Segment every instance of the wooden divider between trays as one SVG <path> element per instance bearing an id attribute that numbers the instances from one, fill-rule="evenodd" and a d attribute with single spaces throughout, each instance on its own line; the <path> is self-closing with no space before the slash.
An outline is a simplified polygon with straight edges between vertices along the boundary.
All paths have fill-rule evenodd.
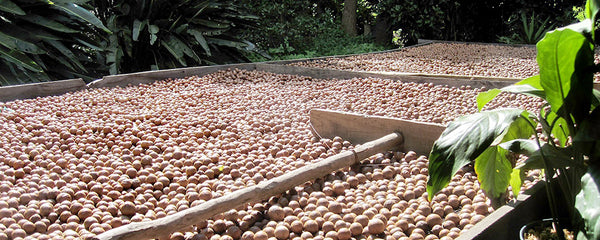
<path id="1" fill-rule="evenodd" d="M 166 237 L 171 233 L 190 226 L 215 215 L 248 203 L 259 202 L 289 190 L 294 187 L 316 179 L 338 170 L 358 163 L 363 159 L 378 153 L 398 148 L 403 142 L 403 138 L 401 134 L 397 133 L 391 133 L 373 141 L 368 142 L 356 147 L 352 150 L 348 150 L 318 162 L 292 171 L 278 177 L 265 181 L 253 186 L 238 190 L 224 196 L 210 200 L 201 204 L 165 217 L 151 221 L 132 223 L 113 229 L 99 235 L 94 239 L 103 240 L 146 239 L 151 239 L 159 237 Z"/>

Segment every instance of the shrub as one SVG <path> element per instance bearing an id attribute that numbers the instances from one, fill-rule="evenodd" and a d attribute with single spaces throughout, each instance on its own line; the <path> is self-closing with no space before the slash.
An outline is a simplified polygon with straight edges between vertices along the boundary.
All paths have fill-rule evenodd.
<path id="1" fill-rule="evenodd" d="M 110 1 L 94 0 L 96 14 L 113 33 L 109 36 L 104 36 L 103 40 L 106 44 L 107 55 L 106 60 L 111 74 L 211 64 L 218 64 L 247 61 L 241 53 L 254 46 L 250 43 L 237 38 L 235 34 L 236 29 L 245 27 L 256 21 L 256 17 L 246 13 L 232 1 L 205 0 L 201 1 L 173 0 L 122 0 Z"/>
<path id="2" fill-rule="evenodd" d="M 96 64 L 103 61 L 103 56 L 95 53 L 102 48 L 94 35 L 99 34 L 105 34 L 111 32 L 88 10 L 92 8 L 87 1 L 58 0 L 48 1 L 4 0 L 0 9 L 0 85 L 19 84 L 81 77 L 88 81 L 101 75 L 104 70 L 102 64 Z"/>

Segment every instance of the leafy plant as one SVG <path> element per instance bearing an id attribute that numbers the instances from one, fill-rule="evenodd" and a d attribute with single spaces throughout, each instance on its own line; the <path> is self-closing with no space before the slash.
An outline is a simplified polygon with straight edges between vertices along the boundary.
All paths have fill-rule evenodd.
<path id="1" fill-rule="evenodd" d="M 237 38 L 235 34 L 236 30 L 247 26 L 257 20 L 257 17 L 246 13 L 232 1 L 204 0 L 200 1 L 180 0 L 116 0 L 108 1 L 94 0 L 96 13 L 102 21 L 114 34 L 107 36 L 103 39 L 106 44 L 108 53 L 106 59 L 111 74 L 149 70 L 211 64 L 247 61 L 243 56 L 242 52 L 252 48 L 252 43 Z"/>
<path id="2" fill-rule="evenodd" d="M 531 16 L 527 17 L 525 12 L 520 12 L 520 28 L 515 29 L 515 33 L 508 37 L 504 36 L 499 38 L 499 41 L 509 44 L 534 44 L 538 42 L 543 38 L 545 33 L 554 28 L 554 25 L 549 23 L 550 18 L 548 17 L 543 20 L 538 19 L 534 12 Z M 513 19 L 508 21 L 510 25 L 517 20 Z"/>
<path id="3" fill-rule="evenodd" d="M 283 60 L 303 58 L 311 58 L 323 56 L 342 55 L 364 53 L 377 51 L 381 51 L 387 49 L 386 47 L 377 45 L 373 43 L 371 38 L 363 35 L 352 37 L 348 37 L 337 24 L 323 24 L 320 26 L 314 26 L 314 37 L 304 38 L 297 38 L 305 41 L 300 44 L 295 40 L 291 41 L 284 39 L 280 45 L 263 50 L 263 54 L 255 54 L 247 56 L 254 62 L 272 60 Z"/>
<path id="4" fill-rule="evenodd" d="M 406 42 L 406 38 L 405 34 L 402 33 L 402 29 L 397 29 L 399 30 L 393 31 L 393 34 L 392 43 L 397 46 L 401 48 L 405 46 Z"/>
<path id="5" fill-rule="evenodd" d="M 94 35 L 98 33 L 111 33 L 88 9 L 92 9 L 87 0 L 52 0 L 3 0 L 0 6 L 0 85 L 18 84 L 80 77 L 89 80 L 100 75 L 103 70 L 102 65 L 95 64 L 103 58 L 100 54 L 95 54 L 101 47 Z"/>
<path id="6" fill-rule="evenodd" d="M 255 26 L 241 30 L 240 33 L 246 38 L 257 45 L 258 48 L 266 53 L 271 54 L 273 58 L 277 59 L 286 55 L 298 54 L 302 54 L 308 51 L 314 51 L 314 42 L 325 35 L 330 36 L 331 32 L 340 28 L 338 15 L 341 14 L 341 1 L 338 3 L 332 0 L 323 1 L 311 0 L 284 0 L 280 1 L 260 0 L 239 0 L 240 4 L 260 18 Z M 328 39 L 331 41 L 337 41 L 341 39 Z"/>
<path id="7" fill-rule="evenodd" d="M 449 183 L 451 177 L 461 168 L 473 162 L 482 189 L 493 202 L 499 202 L 510 185 L 515 196 L 519 193 L 525 171 L 532 169 L 544 169 L 552 215 L 559 228 L 565 224 L 558 221 L 556 202 L 563 197 L 579 239 L 600 239 L 600 207 L 597 203 L 600 199 L 600 128 L 600 92 L 593 88 L 593 74 L 599 68 L 594 64 L 595 22 L 600 4 L 599 0 L 588 0 L 585 7 L 585 20 L 547 33 L 541 41 L 537 43 L 538 54 L 537 58 L 540 74 L 523 80 L 513 85 L 500 89 L 493 89 L 478 95 L 477 102 L 480 112 L 459 118 L 451 123 L 434 144 L 430 157 L 427 191 L 430 198 Z M 503 91 L 513 93 L 530 95 L 544 99 L 547 103 L 537 114 L 518 109 L 501 109 L 489 111 L 480 111 L 485 105 Z M 529 157 L 523 164 L 513 167 L 510 156 L 514 154 L 523 154 Z M 541 126 L 542 132 L 536 134 L 536 126 Z M 554 190 L 554 184 L 558 184 L 559 193 Z"/>

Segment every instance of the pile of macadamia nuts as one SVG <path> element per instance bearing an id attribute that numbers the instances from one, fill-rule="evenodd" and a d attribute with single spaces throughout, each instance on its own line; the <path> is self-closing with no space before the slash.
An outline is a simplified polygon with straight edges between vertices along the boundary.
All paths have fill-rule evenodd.
<path id="1" fill-rule="evenodd" d="M 466 43 L 432 43 L 424 45 L 406 48 L 395 51 L 382 53 L 364 54 L 340 58 L 329 58 L 289 63 L 290 65 L 306 67 L 356 71 L 391 72 L 433 74 L 513 78 L 526 78 L 540 73 L 536 60 L 537 51 L 534 46 L 519 46 L 496 44 Z M 597 83 L 600 79 L 600 75 L 596 74 L 595 79 Z M 600 55 L 596 54 L 596 62 L 600 62 Z"/>
<path id="2" fill-rule="evenodd" d="M 476 111 L 475 95 L 484 89 L 448 87 L 372 78 L 324 79 L 233 69 L 200 77 L 196 76 L 125 87 L 90 89 L 54 96 L 0 103 L 0 239 L 87 239 L 119 226 L 161 218 L 318 161 L 354 146 L 341 138 L 317 139 L 311 135 L 308 113 L 313 107 L 447 124 L 456 117 Z M 363 164 L 344 169 L 293 189 L 268 201 L 247 204 L 173 233 L 164 239 L 360 239 L 453 239 L 492 211 L 471 168 L 464 168 L 446 188 L 429 202 L 425 189 L 427 177 L 427 158 L 409 151 L 381 153 L 365 160 Z M 535 110 L 543 104 L 538 99 L 502 93 L 488 108 L 518 107 Z M 534 183 L 532 178 L 524 183 L 528 186 Z"/>

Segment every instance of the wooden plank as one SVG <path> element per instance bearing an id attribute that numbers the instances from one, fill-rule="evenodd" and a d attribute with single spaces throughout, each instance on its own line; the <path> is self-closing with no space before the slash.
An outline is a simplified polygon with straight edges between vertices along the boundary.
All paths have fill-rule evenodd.
<path id="1" fill-rule="evenodd" d="M 322 79 L 330 79 L 335 78 L 340 79 L 363 78 L 369 78 L 369 77 L 385 79 L 398 80 L 403 82 L 426 83 L 431 83 L 435 85 L 444 85 L 452 87 L 469 86 L 476 88 L 485 87 L 489 89 L 494 88 L 501 88 L 516 83 L 515 79 L 502 78 L 484 77 L 459 76 L 451 75 L 437 75 L 406 73 L 380 72 L 351 71 L 337 70 L 333 69 L 311 68 L 295 66 L 257 63 L 256 70 L 265 71 L 280 74 L 285 74 L 305 76 Z"/>
<path id="2" fill-rule="evenodd" d="M 370 54 L 378 54 L 394 52 L 401 51 L 407 49 L 420 47 L 426 45 L 433 43 L 433 41 L 429 40 L 422 40 L 420 39 L 418 43 L 414 45 L 407 46 L 402 48 L 398 48 L 385 50 L 366 53 L 361 53 L 341 55 L 324 56 L 312 58 L 304 58 L 298 59 L 284 60 L 266 61 L 260 63 L 269 64 L 273 64 L 284 65 L 297 62 L 320 60 L 335 58 L 344 58 L 348 57 L 355 56 Z"/>
<path id="3" fill-rule="evenodd" d="M 238 68 L 238 69 L 255 70 L 255 64 L 251 63 L 244 63 L 242 64 L 235 64 L 211 66 L 205 66 L 185 68 L 170 69 L 164 70 L 150 71 L 126 74 L 114 75 L 106 76 L 99 80 L 90 83 L 87 87 L 93 88 L 112 87 L 119 86 L 124 87 L 129 85 L 148 84 L 153 82 L 170 78 L 179 78 L 193 76 L 195 75 L 202 76 L 219 71 L 224 70 Z"/>
<path id="4" fill-rule="evenodd" d="M 0 101 L 10 101 L 18 99 L 26 99 L 47 96 L 58 95 L 70 92 L 79 90 L 86 89 L 86 83 L 80 78 L 76 79 L 72 79 L 56 81 L 37 83 L 19 85 L 0 87 Z"/>
<path id="5" fill-rule="evenodd" d="M 445 129 L 445 126 L 440 124 L 428 123 L 377 116 L 372 116 L 328 110 L 316 109 L 310 110 L 310 122 L 313 128 L 313 134 L 318 137 L 331 138 L 338 136 L 354 144 L 358 144 L 372 140 L 382 135 L 394 132 L 399 132 L 403 135 L 404 141 L 403 150 L 412 150 L 423 155 L 428 155 L 434 143 Z"/>
<path id="6" fill-rule="evenodd" d="M 549 207 L 545 189 L 546 182 L 540 181 L 532 187 L 519 195 L 516 199 L 497 209 L 466 232 L 461 233 L 457 240 L 474 240 L 497 239 L 519 239 L 518 233 L 521 227 L 530 222 L 550 217 Z"/>
<path id="7" fill-rule="evenodd" d="M 393 149 L 402 144 L 402 136 L 396 133 L 392 133 L 375 140 L 356 147 L 351 151 L 346 151 L 310 165 L 294 170 L 283 175 L 247 188 L 241 189 L 219 198 L 213 199 L 196 206 L 159 219 L 143 222 L 132 223 L 105 232 L 95 237 L 95 240 L 148 239 L 166 236 L 175 231 L 182 229 L 218 214 L 245 204 L 266 200 L 271 197 L 282 193 L 307 182 L 324 176 L 334 171 L 359 163 L 359 161 L 377 153 Z"/>

